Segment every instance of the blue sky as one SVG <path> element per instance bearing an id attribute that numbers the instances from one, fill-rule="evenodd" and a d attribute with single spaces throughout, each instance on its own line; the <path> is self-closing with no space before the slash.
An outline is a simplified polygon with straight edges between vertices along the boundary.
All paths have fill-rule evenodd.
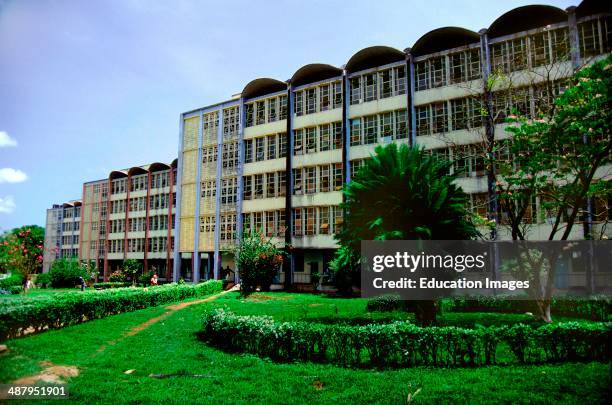
<path id="1" fill-rule="evenodd" d="M 444 26 L 460 26 L 477 31 L 490 25 L 496 17 L 517 6 L 541 2 L 565 8 L 580 1 L 468 0 L 393 1 L 379 0 L 359 1 L 315 0 L 254 1 L 130 0 L 87 1 L 51 0 L 0 0 L 0 232 L 24 224 L 44 225 L 45 209 L 55 203 L 80 198 L 83 182 L 105 178 L 112 169 L 123 168 L 155 161 L 169 162 L 177 156 L 179 113 L 224 100 L 237 93 L 252 79 L 263 76 L 285 80 L 304 64 L 318 62 L 341 66 L 357 51 L 370 45 L 387 45 L 402 49 L 411 46 L 424 32 Z"/>

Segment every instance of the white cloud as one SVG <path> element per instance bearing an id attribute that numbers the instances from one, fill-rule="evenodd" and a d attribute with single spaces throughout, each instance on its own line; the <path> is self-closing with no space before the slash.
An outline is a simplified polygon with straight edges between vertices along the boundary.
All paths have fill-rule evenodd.
<path id="1" fill-rule="evenodd" d="M 8 196 L 4 197 L 0 197 L 0 213 L 3 213 L 10 214 L 15 211 L 16 205 L 13 196 Z"/>
<path id="2" fill-rule="evenodd" d="M 14 139 L 10 137 L 8 133 L 4 131 L 0 131 L 0 147 L 9 147 L 13 146 L 13 147 L 17 146 L 17 141 Z"/>
<path id="3" fill-rule="evenodd" d="M 18 183 L 26 181 L 28 177 L 23 171 L 17 169 L 9 168 L 2 168 L 0 171 L 0 183 Z"/>

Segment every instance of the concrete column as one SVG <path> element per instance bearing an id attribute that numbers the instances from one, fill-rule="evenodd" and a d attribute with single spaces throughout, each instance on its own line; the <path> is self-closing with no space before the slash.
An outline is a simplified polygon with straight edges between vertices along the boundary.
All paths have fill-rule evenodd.
<path id="1" fill-rule="evenodd" d="M 177 173 L 175 181 L 176 195 L 175 223 L 174 236 L 173 259 L 172 282 L 178 282 L 180 275 L 181 262 L 180 249 L 180 229 L 181 197 L 182 185 L 181 185 L 183 162 L 183 135 L 184 119 L 182 114 L 180 115 L 179 134 L 178 163 L 177 164 Z M 169 228 L 173 225 L 169 223 Z"/>
<path id="2" fill-rule="evenodd" d="M 222 165 L 223 130 L 223 107 L 221 106 L 218 111 L 217 140 L 217 161 L 216 192 L 215 197 L 216 201 L 215 208 L 215 220 L 214 243 L 214 269 L 213 267 L 214 280 L 219 278 L 221 262 L 220 243 L 220 213 Z"/>

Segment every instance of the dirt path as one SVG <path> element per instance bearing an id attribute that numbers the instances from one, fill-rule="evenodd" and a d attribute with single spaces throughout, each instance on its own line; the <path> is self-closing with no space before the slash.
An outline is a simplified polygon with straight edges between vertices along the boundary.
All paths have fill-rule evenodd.
<path id="1" fill-rule="evenodd" d="M 197 300 L 184 302 L 166 306 L 166 310 L 163 314 L 148 320 L 138 325 L 134 326 L 125 332 L 117 339 L 110 341 L 98 348 L 92 356 L 94 356 L 105 351 L 108 346 L 113 346 L 129 337 L 133 336 L 180 310 L 190 306 L 212 301 L 223 295 L 232 291 L 236 291 L 240 287 L 236 286 L 231 289 L 211 296 L 206 298 Z M 79 369 L 74 366 L 69 366 L 55 365 L 49 362 L 41 362 L 39 366 L 46 367 L 39 373 L 34 375 L 23 377 L 13 382 L 13 384 L 28 385 L 32 385 L 39 382 L 59 384 L 64 383 L 65 378 L 75 377 L 79 375 Z"/>

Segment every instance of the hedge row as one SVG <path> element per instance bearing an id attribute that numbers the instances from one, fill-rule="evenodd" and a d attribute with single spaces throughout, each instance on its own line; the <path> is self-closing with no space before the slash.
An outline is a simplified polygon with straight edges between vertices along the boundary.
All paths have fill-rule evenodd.
<path id="1" fill-rule="evenodd" d="M 120 288 L 132 286 L 132 282 L 97 282 L 99 283 L 94 283 L 93 288 L 98 289 L 99 289 Z"/>
<path id="2" fill-rule="evenodd" d="M 517 313 L 537 313 L 536 302 L 527 300 L 514 300 L 501 297 L 471 297 L 469 298 L 448 298 L 440 300 L 440 305 L 443 311 L 454 312 L 488 312 Z M 612 309 L 612 300 L 605 297 L 594 297 L 589 299 L 568 297 L 564 298 L 553 298 L 551 306 L 552 315 L 572 317 L 602 321 L 606 321 Z M 367 311 L 389 311 L 409 309 L 410 302 L 402 301 L 398 296 L 390 295 L 385 295 L 368 300 Z"/>
<path id="3" fill-rule="evenodd" d="M 330 325 L 302 322 L 276 322 L 271 316 L 238 316 L 221 308 L 204 315 L 203 339 L 216 346 L 227 350 L 247 352 L 282 361 L 300 360 L 330 363 L 345 366 L 401 367 L 422 366 L 475 366 L 495 364 L 499 344 L 506 344 L 511 353 L 509 362 L 530 363 L 565 361 L 607 361 L 611 358 L 612 338 L 612 323 L 579 324 L 574 322 L 551 324 L 536 328 L 521 324 L 512 326 L 469 329 L 450 327 L 428 327 L 422 328 L 406 322 L 398 322 L 360 326 Z"/>
<path id="4" fill-rule="evenodd" d="M 140 288 L 126 288 L 63 294 L 50 297 L 15 300 L 7 300 L 0 308 L 0 341 L 5 339 L 23 335 L 28 332 L 39 331 L 48 328 L 59 328 L 113 315 L 214 293 L 221 291 L 222 283 L 217 280 L 211 280 L 204 283 L 193 285 L 183 285 L 171 284 L 144 289 Z"/>

